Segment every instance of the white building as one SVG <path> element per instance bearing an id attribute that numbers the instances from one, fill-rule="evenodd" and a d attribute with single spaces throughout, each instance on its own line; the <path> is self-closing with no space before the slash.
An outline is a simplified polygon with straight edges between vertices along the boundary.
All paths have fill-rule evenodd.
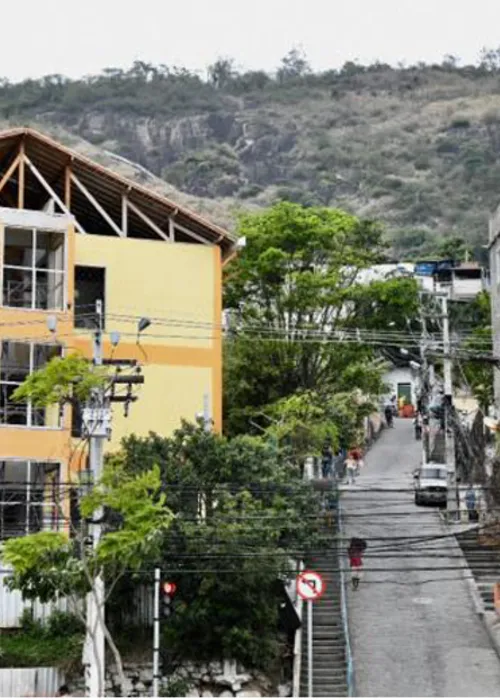
<path id="1" fill-rule="evenodd" d="M 366 284 L 381 280 L 385 280 L 396 277 L 413 277 L 417 280 L 422 291 L 433 293 L 448 293 L 451 301 L 469 301 L 473 299 L 482 291 L 488 288 L 486 277 L 482 268 L 476 263 L 460 263 L 454 264 L 449 261 L 437 261 L 416 262 L 414 263 L 391 263 L 376 265 L 371 268 L 360 271 L 356 279 L 357 283 Z"/>
<path id="2" fill-rule="evenodd" d="M 420 378 L 418 372 L 409 366 L 394 366 L 384 374 L 383 380 L 385 385 L 389 388 L 385 398 L 390 399 L 395 394 L 399 402 L 400 397 L 404 397 L 406 402 L 416 407 L 417 403 L 418 395 L 420 388 Z"/>

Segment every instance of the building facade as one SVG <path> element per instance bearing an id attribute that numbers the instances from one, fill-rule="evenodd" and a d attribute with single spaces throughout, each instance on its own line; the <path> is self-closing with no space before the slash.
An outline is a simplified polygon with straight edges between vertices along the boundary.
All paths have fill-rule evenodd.
<path id="1" fill-rule="evenodd" d="M 56 508 L 62 487 L 70 483 L 81 462 L 81 441 L 77 440 L 78 418 L 69 407 L 40 408 L 11 401 L 12 394 L 27 376 L 55 356 L 75 351 L 91 358 L 96 300 L 101 299 L 104 312 L 104 358 L 137 360 L 143 368 L 145 380 L 127 418 L 120 407 L 113 409 L 113 429 L 109 450 L 116 449 L 126 434 L 146 435 L 151 431 L 165 436 L 179 426 L 182 418 L 191 420 L 208 408 L 216 430 L 220 430 L 222 418 L 222 264 L 234 250 L 234 241 L 227 232 L 178 205 L 123 178 L 34 131 L 19 128 L 0 135 L 0 539 L 46 528 L 57 528 L 60 509 Z M 146 316 L 151 323 L 138 337 L 138 321 Z"/>

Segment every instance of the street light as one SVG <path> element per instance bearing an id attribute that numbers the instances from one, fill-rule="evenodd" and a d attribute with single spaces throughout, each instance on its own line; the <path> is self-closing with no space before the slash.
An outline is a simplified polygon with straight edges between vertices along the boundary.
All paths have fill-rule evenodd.
<path id="1" fill-rule="evenodd" d="M 137 329 L 138 333 L 138 336 L 151 325 L 151 321 L 148 317 L 143 317 L 139 320 Z"/>

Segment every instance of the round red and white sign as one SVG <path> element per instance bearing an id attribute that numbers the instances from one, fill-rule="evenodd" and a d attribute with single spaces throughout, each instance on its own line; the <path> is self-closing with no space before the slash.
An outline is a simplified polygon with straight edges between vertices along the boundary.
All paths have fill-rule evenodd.
<path id="1" fill-rule="evenodd" d="M 320 598 L 323 594 L 325 590 L 325 584 L 321 575 L 314 571 L 307 571 L 307 570 L 300 573 L 297 577 L 297 583 L 296 581 L 298 595 L 305 600 L 315 600 Z"/>

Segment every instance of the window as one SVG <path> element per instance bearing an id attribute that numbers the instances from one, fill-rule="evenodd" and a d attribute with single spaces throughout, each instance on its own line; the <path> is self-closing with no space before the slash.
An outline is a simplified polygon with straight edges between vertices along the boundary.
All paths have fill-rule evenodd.
<path id="1" fill-rule="evenodd" d="M 0 342 L 0 424 L 7 425 L 16 425 L 30 427 L 59 427 L 59 406 L 38 407 L 32 406 L 30 402 L 26 403 L 20 403 L 12 401 L 12 394 L 32 372 L 42 367 L 54 357 L 62 355 L 60 346 L 17 342 L 4 341 Z"/>
<path id="2" fill-rule="evenodd" d="M 2 299 L 3 306 L 21 308 L 51 310 L 63 310 L 65 305 L 65 274 L 64 270 L 65 250 L 65 233 L 12 227 L 6 227 L 4 238 Z"/>
<path id="3" fill-rule="evenodd" d="M 422 478 L 427 479 L 447 479 L 447 469 L 423 469 L 421 474 Z"/>
<path id="4" fill-rule="evenodd" d="M 103 317 L 105 313 L 105 268 L 89 266 L 75 266 L 75 328 L 88 328 L 93 329 L 97 326 L 95 314 L 96 301 L 101 300 L 103 304 Z"/>
<path id="5" fill-rule="evenodd" d="M 14 460 L 0 461 L 0 540 L 42 531 L 58 530 L 62 521 L 60 506 L 60 465 L 54 463 Z"/>

